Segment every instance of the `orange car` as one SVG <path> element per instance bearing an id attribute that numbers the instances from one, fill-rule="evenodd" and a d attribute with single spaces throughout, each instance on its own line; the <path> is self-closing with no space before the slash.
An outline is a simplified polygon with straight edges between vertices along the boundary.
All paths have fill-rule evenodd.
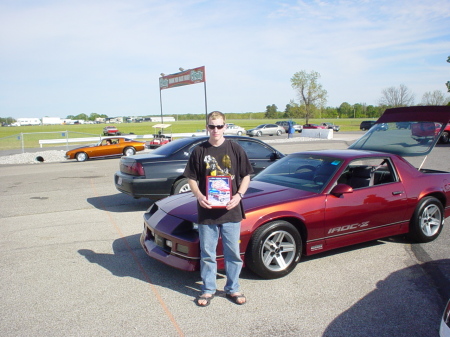
<path id="1" fill-rule="evenodd" d="M 135 141 L 129 138 L 123 137 L 104 137 L 98 144 L 81 147 L 66 152 L 66 159 L 75 159 L 80 162 L 86 161 L 87 159 L 95 157 L 100 157 L 117 156 L 122 155 L 127 156 L 134 155 L 137 151 L 141 151 L 145 149 L 145 142 Z"/>

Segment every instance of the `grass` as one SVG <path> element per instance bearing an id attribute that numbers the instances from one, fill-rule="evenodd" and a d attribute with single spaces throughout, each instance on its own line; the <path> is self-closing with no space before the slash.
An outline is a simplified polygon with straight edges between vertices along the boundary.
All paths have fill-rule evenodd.
<path id="1" fill-rule="evenodd" d="M 78 125 L 49 125 L 31 126 L 9 127 L 0 127 L 0 150 L 23 148 L 32 148 L 39 147 L 38 141 L 42 139 L 71 138 L 77 138 L 101 136 L 105 124 L 80 124 Z M 142 122 L 144 123 L 129 123 L 115 124 L 122 134 L 130 134 L 143 135 L 156 133 L 153 126 L 159 123 Z M 205 129 L 205 123 L 203 119 L 196 120 L 169 122 L 172 126 L 167 129 L 166 133 L 187 133 Z M 340 126 L 342 131 L 359 131 L 359 126 L 362 120 L 367 120 L 371 118 L 364 118 L 362 119 L 310 119 L 309 123 L 331 122 Z M 231 119 L 226 122 L 234 123 L 246 129 L 250 129 L 260 124 L 276 122 L 278 120 L 260 119 Z M 299 124 L 305 124 L 305 119 L 293 119 Z"/>

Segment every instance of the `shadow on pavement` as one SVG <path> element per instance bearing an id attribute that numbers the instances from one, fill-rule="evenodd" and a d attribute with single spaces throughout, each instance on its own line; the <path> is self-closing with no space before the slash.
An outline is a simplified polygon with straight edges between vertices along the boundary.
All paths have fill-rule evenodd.
<path id="1" fill-rule="evenodd" d="M 352 307 L 341 314 L 328 326 L 323 335 L 324 337 L 335 336 L 419 336 L 423 337 L 430 336 L 438 336 L 439 325 L 445 303 L 434 287 L 430 285 L 429 275 L 425 270 L 429 267 L 426 263 L 422 265 L 415 265 L 395 272 L 385 279 L 378 282 L 375 289 L 356 303 Z M 435 264 L 449 264 L 450 260 L 440 260 L 431 262 Z"/>

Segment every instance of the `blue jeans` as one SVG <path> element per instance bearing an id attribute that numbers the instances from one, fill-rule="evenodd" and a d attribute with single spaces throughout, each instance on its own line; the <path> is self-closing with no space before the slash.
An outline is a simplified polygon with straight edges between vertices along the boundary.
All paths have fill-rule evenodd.
<path id="1" fill-rule="evenodd" d="M 216 283 L 217 265 L 216 258 L 216 251 L 218 243 L 219 235 L 222 237 L 223 248 L 227 281 L 224 290 L 228 294 L 239 292 L 239 277 L 243 263 L 240 257 L 240 222 L 232 223 L 231 222 L 218 225 L 198 225 L 200 240 L 201 255 L 200 266 L 201 277 L 203 282 L 202 289 L 202 294 L 206 293 L 215 294 L 217 286 Z"/>

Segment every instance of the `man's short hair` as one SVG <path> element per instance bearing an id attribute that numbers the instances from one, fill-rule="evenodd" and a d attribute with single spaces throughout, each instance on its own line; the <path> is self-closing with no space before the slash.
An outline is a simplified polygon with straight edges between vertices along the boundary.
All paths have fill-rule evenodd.
<path id="1" fill-rule="evenodd" d="M 222 118 L 224 122 L 226 121 L 226 117 L 225 116 L 222 112 L 218 111 L 212 111 L 206 116 L 208 117 L 207 120 L 211 119 L 213 120 L 217 119 Z"/>

